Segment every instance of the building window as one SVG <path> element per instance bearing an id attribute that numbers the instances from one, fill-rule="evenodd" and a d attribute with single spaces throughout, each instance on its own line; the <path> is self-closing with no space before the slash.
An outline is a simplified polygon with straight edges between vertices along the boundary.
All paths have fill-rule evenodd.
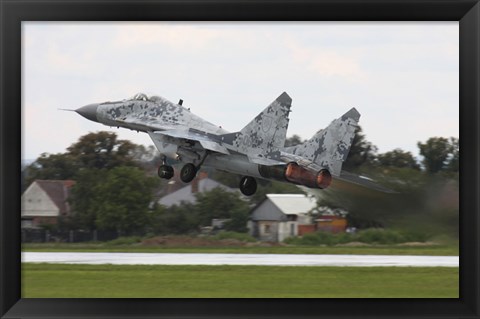
<path id="1" fill-rule="evenodd" d="M 264 233 L 269 234 L 271 231 L 271 225 L 264 225 Z"/>

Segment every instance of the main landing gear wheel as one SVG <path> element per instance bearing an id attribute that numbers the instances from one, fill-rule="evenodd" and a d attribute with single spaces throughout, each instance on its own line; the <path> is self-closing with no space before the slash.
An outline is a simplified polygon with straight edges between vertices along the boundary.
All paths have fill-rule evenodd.
<path id="1" fill-rule="evenodd" d="M 189 183 L 190 182 L 195 178 L 197 171 L 196 167 L 192 164 L 190 163 L 186 163 L 181 170 L 180 175 L 181 180 L 185 183 Z"/>
<path id="2" fill-rule="evenodd" d="M 158 176 L 161 178 L 167 179 L 167 180 L 172 178 L 174 174 L 174 170 L 172 166 L 166 165 L 160 165 L 158 169 Z"/>
<path id="3" fill-rule="evenodd" d="M 256 192 L 257 188 L 257 183 L 255 179 L 255 178 L 249 176 L 245 176 L 241 179 L 240 184 L 240 189 L 243 194 L 247 196 L 251 196 L 252 195 Z"/>

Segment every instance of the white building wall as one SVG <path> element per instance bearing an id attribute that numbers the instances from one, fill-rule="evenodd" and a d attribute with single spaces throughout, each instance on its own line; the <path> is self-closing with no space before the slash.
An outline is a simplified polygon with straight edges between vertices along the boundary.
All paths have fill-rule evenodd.
<path id="1" fill-rule="evenodd" d="M 22 194 L 21 201 L 21 217 L 54 217 L 59 215 L 59 209 L 42 188 L 35 182 Z"/>
<path id="2" fill-rule="evenodd" d="M 294 221 L 286 221 L 288 222 L 283 222 L 279 223 L 278 241 L 281 242 L 285 239 L 289 237 L 296 236 L 298 235 L 298 222 Z"/>
<path id="3" fill-rule="evenodd" d="M 299 225 L 303 225 L 312 224 L 312 220 L 311 216 L 310 216 L 306 214 L 299 214 L 297 220 Z"/>
<path id="4" fill-rule="evenodd" d="M 257 221 L 258 233 L 258 237 L 261 241 L 265 241 L 276 242 L 278 239 L 279 225 L 280 223 L 276 221 L 259 221 L 258 223 Z"/>
<path id="5" fill-rule="evenodd" d="M 254 222 L 250 220 L 246 222 L 248 223 L 247 224 L 248 234 L 250 234 L 252 236 L 254 236 Z"/>

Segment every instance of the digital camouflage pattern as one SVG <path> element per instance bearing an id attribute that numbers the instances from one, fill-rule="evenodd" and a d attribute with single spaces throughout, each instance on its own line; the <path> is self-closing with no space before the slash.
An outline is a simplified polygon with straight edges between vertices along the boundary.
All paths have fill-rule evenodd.
<path id="1" fill-rule="evenodd" d="M 335 120 L 325 129 L 320 130 L 310 139 L 304 143 L 299 145 L 289 147 L 284 149 L 284 153 L 296 155 L 301 157 L 318 165 L 319 167 L 328 169 L 332 175 L 338 176 L 340 175 L 342 163 L 346 160 L 357 128 L 360 115 L 357 109 L 353 108 L 341 117 Z"/>
<path id="2" fill-rule="evenodd" d="M 354 108 L 335 120 L 326 128 L 317 132 L 311 139 L 299 145 L 284 148 L 289 121 L 289 116 L 292 100 L 288 94 L 284 92 L 240 131 L 231 133 L 191 113 L 189 109 L 180 104 L 176 104 L 158 96 L 148 96 L 141 93 L 128 100 L 87 105 L 74 111 L 86 118 L 113 127 L 122 127 L 148 133 L 157 148 L 164 158 L 163 167 L 171 165 L 165 161 L 185 163 L 184 168 L 190 167 L 195 174 L 202 165 L 210 166 L 245 176 L 240 186 L 243 194 L 250 195 L 256 190 L 256 183 L 253 177 L 273 176 L 277 180 L 286 182 L 293 181 L 297 184 L 320 188 L 328 187 L 323 177 L 333 175 L 340 178 L 353 180 L 341 172 L 342 163 L 346 160 L 352 143 L 360 116 L 359 112 Z M 163 173 L 159 172 L 161 178 L 170 178 Z M 191 181 L 191 175 L 183 181 Z"/>
<path id="3" fill-rule="evenodd" d="M 161 97 L 156 96 L 148 97 L 145 94 L 139 93 L 129 100 L 118 102 L 110 102 L 102 103 L 98 105 L 97 113 L 98 121 L 111 126 L 127 126 L 127 128 L 136 129 L 147 131 L 166 130 L 170 129 L 189 128 L 200 129 L 205 132 L 216 134 L 222 134 L 227 133 L 227 131 L 206 121 L 192 113 L 186 108 L 178 104 L 175 104 Z"/>
<path id="4" fill-rule="evenodd" d="M 239 132 L 228 134 L 222 136 L 222 141 L 232 146 L 232 150 L 243 154 L 247 154 L 252 161 L 257 162 L 263 162 L 261 158 L 274 159 L 278 159 L 279 150 L 284 147 L 289 121 L 289 116 L 292 100 L 287 93 L 284 92 Z"/>

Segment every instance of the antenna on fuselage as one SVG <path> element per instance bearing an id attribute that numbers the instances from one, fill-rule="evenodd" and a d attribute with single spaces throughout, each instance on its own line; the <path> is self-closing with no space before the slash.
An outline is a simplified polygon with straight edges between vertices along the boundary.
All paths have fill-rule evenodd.
<path id="1" fill-rule="evenodd" d="M 178 105 L 182 106 L 183 104 L 183 99 L 180 99 L 178 103 Z M 189 111 L 190 111 L 190 108 L 186 109 Z"/>

